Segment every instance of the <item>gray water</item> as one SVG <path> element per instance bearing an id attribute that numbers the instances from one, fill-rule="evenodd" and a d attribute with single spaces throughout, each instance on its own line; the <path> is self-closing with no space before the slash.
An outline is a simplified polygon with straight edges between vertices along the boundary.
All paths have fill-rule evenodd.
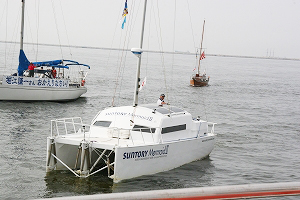
<path id="1" fill-rule="evenodd" d="M 202 65 L 207 68 L 207 73 L 211 79 L 208 87 L 196 88 L 189 86 L 189 79 L 192 74 L 196 62 L 194 55 L 179 55 L 147 53 L 143 54 L 141 78 L 147 77 L 147 84 L 140 94 L 140 103 L 152 103 L 156 101 L 160 93 L 165 93 L 169 102 L 174 105 L 184 108 L 193 114 L 211 122 L 218 123 L 215 128 L 217 135 L 216 146 L 209 158 L 191 163 L 170 171 L 123 181 L 119 183 L 114 183 L 108 178 L 101 174 L 85 179 L 77 178 L 71 173 L 67 171 L 46 174 L 45 169 L 46 145 L 46 139 L 50 132 L 50 120 L 65 117 L 82 117 L 84 123 L 90 123 L 97 112 L 112 104 L 112 97 L 115 96 L 114 105 L 132 105 L 135 74 L 137 58 L 129 52 L 122 56 L 121 52 L 95 49 L 80 49 L 72 48 L 72 59 L 91 65 L 87 80 L 88 92 L 76 101 L 64 103 L 50 102 L 0 102 L 0 132 L 1 136 L 0 145 L 0 199 L 28 199 L 136 191 L 243 184 L 287 182 L 300 181 L 300 61 L 206 56 Z M 43 47 L 38 51 L 43 53 L 41 57 L 46 60 L 57 59 L 54 52 L 61 51 L 55 47 Z M 126 61 L 126 67 L 119 69 L 118 61 L 120 57 Z M 116 89 L 116 82 L 120 83 Z M 123 75 L 117 79 L 118 74 Z M 1 60 L 1 66 L 5 63 Z"/>

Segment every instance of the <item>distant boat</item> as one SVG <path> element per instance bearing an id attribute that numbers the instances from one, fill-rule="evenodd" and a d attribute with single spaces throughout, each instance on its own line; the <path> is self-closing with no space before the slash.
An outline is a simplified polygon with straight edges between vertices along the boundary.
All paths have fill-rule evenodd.
<path id="1" fill-rule="evenodd" d="M 35 67 L 31 77 L 29 76 L 28 67 L 30 63 L 23 50 L 24 19 L 25 5 L 25 0 L 22 0 L 22 8 L 21 31 L 19 62 L 17 73 L 10 75 L 0 75 L 0 100 L 32 101 L 70 101 L 79 98 L 83 94 L 87 92 L 87 88 L 85 86 L 85 80 L 88 73 L 83 70 L 79 70 L 79 66 L 90 68 L 88 65 L 78 63 L 77 61 L 67 60 L 56 60 L 40 62 L 31 62 Z M 76 77 L 73 73 L 68 73 L 68 68 L 77 66 L 78 70 Z"/>
<path id="2" fill-rule="evenodd" d="M 200 71 L 200 61 L 205 58 L 205 55 L 204 50 L 202 53 L 202 47 L 204 31 L 205 21 L 204 19 L 203 27 L 201 43 L 199 59 L 197 73 L 191 77 L 190 81 L 190 85 L 196 87 L 198 87 L 207 86 L 209 81 L 210 76 L 207 76 L 205 70 L 202 74 Z"/>
<path id="3" fill-rule="evenodd" d="M 78 177 L 87 177 L 104 170 L 107 171 L 108 177 L 112 178 L 115 182 L 140 176 L 153 174 L 173 169 L 196 160 L 202 159 L 208 156 L 214 148 L 215 140 L 214 127 L 215 123 L 211 123 L 197 118 L 193 118 L 191 114 L 185 110 L 177 107 L 166 104 L 162 105 L 150 104 L 138 105 L 138 97 L 140 85 L 140 74 L 143 38 L 147 0 L 145 0 L 143 22 L 141 36 L 140 47 L 130 49 L 138 58 L 133 102 L 132 106 L 111 107 L 101 111 L 95 116 L 90 125 L 83 124 L 81 118 L 67 118 L 51 120 L 51 132 L 47 140 L 46 172 L 54 170 L 69 170 Z"/>

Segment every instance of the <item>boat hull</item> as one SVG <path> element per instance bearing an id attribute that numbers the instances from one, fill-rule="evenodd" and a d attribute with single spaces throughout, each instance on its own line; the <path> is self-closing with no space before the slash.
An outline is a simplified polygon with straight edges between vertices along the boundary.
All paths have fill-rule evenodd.
<path id="1" fill-rule="evenodd" d="M 124 180 L 133 178 L 145 175 L 149 175 L 170 170 L 191 162 L 205 158 L 212 152 L 215 144 L 215 134 L 205 136 L 181 141 L 178 141 L 158 144 L 135 146 L 115 146 L 111 148 L 104 147 L 100 144 L 93 144 L 93 147 L 102 151 L 105 149 L 109 151 L 114 151 L 113 159 L 110 161 L 114 163 L 113 175 L 109 177 L 112 178 L 114 182 L 118 182 Z M 76 162 L 78 154 L 78 147 L 80 147 L 80 141 L 73 143 L 64 142 L 64 138 L 62 141 L 55 139 L 51 142 L 48 137 L 49 143 L 55 143 L 55 153 L 60 160 L 64 162 L 65 165 L 59 162 L 49 161 L 54 158 L 48 155 L 49 162 L 46 167 L 48 172 L 54 170 L 66 170 L 65 164 L 66 166 L 73 167 Z M 95 163 L 96 158 L 94 153 L 90 153 L 91 160 L 91 164 Z M 50 151 L 50 145 L 48 145 L 47 152 Z"/>
<path id="2" fill-rule="evenodd" d="M 83 94 L 87 92 L 87 88 L 85 87 L 73 87 L 65 88 L 43 87 L 31 87 L 16 85 L 0 85 L 0 100 L 24 101 L 69 101 L 74 100 L 78 98 Z"/>
<path id="3" fill-rule="evenodd" d="M 203 79 L 200 77 L 193 77 L 190 81 L 190 85 L 196 87 L 200 87 L 207 86 L 209 81 L 209 77 L 208 79 Z"/>
<path id="4" fill-rule="evenodd" d="M 214 147 L 215 141 L 215 136 L 207 136 L 209 137 L 190 139 L 190 140 L 166 143 L 162 144 L 142 146 L 138 147 L 124 147 L 116 148 L 115 165 L 114 176 L 112 177 L 115 182 L 140 176 L 145 175 L 149 175 L 173 169 L 196 160 L 200 160 L 206 157 L 210 154 Z M 135 152 L 134 154 L 131 152 Z"/>

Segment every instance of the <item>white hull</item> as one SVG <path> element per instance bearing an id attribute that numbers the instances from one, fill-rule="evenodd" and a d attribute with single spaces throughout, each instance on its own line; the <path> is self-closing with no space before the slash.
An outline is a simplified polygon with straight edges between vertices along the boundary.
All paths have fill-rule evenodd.
<path id="1" fill-rule="evenodd" d="M 128 179 L 144 175 L 148 175 L 170 170 L 191 162 L 196 160 L 200 160 L 206 157 L 210 154 L 213 149 L 215 142 L 214 136 L 210 136 L 211 139 L 205 138 L 206 142 L 203 142 L 203 138 L 197 138 L 189 140 L 177 142 L 167 143 L 155 145 L 151 145 L 139 147 L 134 147 L 116 148 L 115 169 L 115 173 L 113 177 L 114 181 L 117 182 L 124 179 Z M 126 159 L 123 153 L 132 152 L 139 152 L 141 151 L 148 151 L 146 156 L 143 157 L 138 154 L 133 157 L 137 158 L 130 158 Z M 167 149 L 167 151 L 163 152 L 159 155 L 153 154 L 149 155 L 149 152 L 151 149 L 156 150 L 163 150 Z"/>
<path id="2" fill-rule="evenodd" d="M 26 101 L 65 101 L 74 100 L 78 98 L 83 94 L 86 93 L 87 89 L 86 87 L 73 87 L 65 88 L 43 87 L 31 87 L 16 85 L 0 85 L 0 100 L 5 100 Z"/>

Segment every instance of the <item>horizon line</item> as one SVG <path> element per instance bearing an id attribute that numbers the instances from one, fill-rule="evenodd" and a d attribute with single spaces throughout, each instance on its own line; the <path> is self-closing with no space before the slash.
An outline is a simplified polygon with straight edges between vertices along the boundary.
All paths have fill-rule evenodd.
<path id="1" fill-rule="evenodd" d="M 225 57 L 229 57 L 248 58 L 265 59 L 284 60 L 289 60 L 300 61 L 300 58 L 291 58 L 275 57 L 257 56 L 235 55 L 217 54 L 205 54 L 206 56 Z M 104 47 L 97 47 L 87 46 L 69 45 L 50 44 L 42 43 L 38 44 L 39 45 L 46 46 L 57 46 L 64 47 L 83 48 L 95 49 L 110 50 L 114 50 L 121 51 L 119 50 L 132 51 L 129 49 L 112 48 Z M 192 53 L 188 51 L 187 52 L 181 51 L 176 51 L 176 50 L 173 52 L 169 51 L 165 51 L 147 50 L 143 50 L 144 52 L 159 53 L 176 54 L 180 54 L 193 55 L 196 53 Z M 5 41 L 0 41 L 0 43 L 15 43 L 19 44 L 21 42 Z M 24 42 L 24 44 L 36 45 L 38 43 L 34 43 Z"/>

